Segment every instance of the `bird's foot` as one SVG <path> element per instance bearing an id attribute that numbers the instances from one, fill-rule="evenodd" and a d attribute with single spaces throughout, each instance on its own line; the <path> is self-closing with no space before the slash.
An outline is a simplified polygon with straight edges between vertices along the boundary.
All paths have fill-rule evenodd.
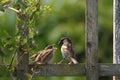
<path id="1" fill-rule="evenodd" d="M 64 59 L 60 61 L 56 64 L 63 64 L 61 63 L 65 60 Z"/>
<path id="2" fill-rule="evenodd" d="M 73 62 L 71 61 L 67 64 L 73 64 Z"/>

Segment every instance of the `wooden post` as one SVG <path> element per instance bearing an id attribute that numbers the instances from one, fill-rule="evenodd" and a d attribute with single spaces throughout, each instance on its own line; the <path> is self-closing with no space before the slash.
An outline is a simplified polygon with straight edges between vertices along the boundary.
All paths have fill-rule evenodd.
<path id="1" fill-rule="evenodd" d="M 98 75 L 99 77 L 98 72 L 98 0 L 86 0 L 86 62 L 87 60 L 86 65 L 86 74 L 87 80 L 98 80 Z"/>
<path id="2" fill-rule="evenodd" d="M 28 52 L 24 51 L 25 47 L 24 49 L 24 46 L 21 45 L 19 48 L 18 55 L 18 60 L 17 73 L 17 80 L 28 80 L 27 76 L 25 75 L 28 71 L 29 57 L 29 56 Z"/>
<path id="3" fill-rule="evenodd" d="M 20 31 L 21 31 L 20 35 L 21 35 L 19 46 L 17 58 L 18 62 L 17 69 L 17 80 L 28 80 L 27 76 L 26 75 L 27 71 L 28 73 L 29 58 L 28 47 L 28 37 L 29 31 L 28 26 L 21 23 L 23 22 L 19 21 L 18 20 L 18 24 L 17 24 Z M 27 42 L 23 44 L 24 38 L 25 40 L 26 38 Z M 22 20 L 24 20 L 23 18 Z M 27 24 L 27 22 L 25 23 Z"/>
<path id="4" fill-rule="evenodd" d="M 34 76 L 32 77 L 41 76 L 60 76 L 58 77 L 63 76 L 86 76 L 87 72 L 86 74 L 86 68 L 84 62 L 83 64 L 82 63 L 78 64 L 74 65 L 76 64 L 40 64 L 36 66 L 38 67 L 34 70 L 38 72 L 37 73 L 33 73 L 33 69 L 31 69 L 35 66 L 33 65 L 30 64 L 28 67 L 29 67 L 29 72 Z M 99 76 L 112 76 L 116 75 L 116 76 L 120 75 L 120 69 L 119 71 L 120 65 L 120 64 L 114 64 L 104 63 L 106 64 L 101 63 L 103 64 L 98 64 L 99 70 Z"/>
<path id="5" fill-rule="evenodd" d="M 120 64 L 120 0 L 114 0 L 113 5 L 113 63 L 118 64 Z M 113 80 L 120 80 L 120 76 L 115 76 L 114 75 Z"/>

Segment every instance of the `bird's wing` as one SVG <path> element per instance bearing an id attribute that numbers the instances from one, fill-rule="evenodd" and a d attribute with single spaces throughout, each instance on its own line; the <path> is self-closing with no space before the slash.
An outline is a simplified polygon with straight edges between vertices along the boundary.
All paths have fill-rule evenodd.
<path id="1" fill-rule="evenodd" d="M 49 50 L 44 50 L 40 52 L 36 58 L 35 62 L 36 61 L 40 61 L 40 62 L 47 58 L 47 56 L 49 56 L 53 50 L 51 49 L 47 49 Z"/>
<path id="2" fill-rule="evenodd" d="M 65 51 L 64 49 L 65 52 L 73 63 L 76 64 L 79 62 L 75 59 L 74 54 L 72 51 L 68 50 L 68 47 Z"/>
<path id="3" fill-rule="evenodd" d="M 64 51 L 67 55 L 68 56 L 70 56 L 68 57 L 72 56 L 71 52 L 66 48 L 63 49 Z"/>
<path id="4" fill-rule="evenodd" d="M 67 47 L 68 55 L 69 53 L 70 57 L 74 57 L 73 58 L 75 57 L 74 50 L 71 44 L 68 44 Z"/>
<path id="5" fill-rule="evenodd" d="M 49 49 L 45 51 L 42 56 L 44 60 L 45 59 L 48 58 L 48 56 L 49 58 L 52 53 L 53 53 L 53 49 Z"/>
<path id="6" fill-rule="evenodd" d="M 35 54 L 31 56 L 30 59 L 32 59 L 36 58 L 38 54 Z"/>
<path id="7" fill-rule="evenodd" d="M 35 60 L 36 61 L 41 61 L 41 57 L 43 52 L 45 51 L 43 50 L 41 51 L 39 51 L 37 56 Z"/>

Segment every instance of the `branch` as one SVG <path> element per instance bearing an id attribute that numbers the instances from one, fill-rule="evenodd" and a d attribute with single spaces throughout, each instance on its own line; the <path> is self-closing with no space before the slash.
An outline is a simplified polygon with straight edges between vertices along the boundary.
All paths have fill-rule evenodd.
<path id="1" fill-rule="evenodd" d="M 15 12 L 20 14 L 21 12 L 21 11 L 11 7 L 8 7 L 8 9 L 15 11 Z"/>
<path id="2" fill-rule="evenodd" d="M 12 65 L 16 55 L 17 51 L 17 48 L 13 54 L 9 67 L 10 69 Z"/>

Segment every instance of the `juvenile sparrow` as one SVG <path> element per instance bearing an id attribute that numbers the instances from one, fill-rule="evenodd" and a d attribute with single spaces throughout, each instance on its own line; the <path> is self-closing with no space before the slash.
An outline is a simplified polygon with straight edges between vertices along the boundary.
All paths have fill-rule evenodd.
<path id="1" fill-rule="evenodd" d="M 73 51 L 72 41 L 67 37 L 65 37 L 61 39 L 59 43 L 59 44 L 61 47 L 61 54 L 62 52 L 63 60 L 62 61 L 65 59 L 70 61 L 69 64 L 77 64 L 78 63 L 76 59 L 75 58 L 74 49 Z"/>
<path id="2" fill-rule="evenodd" d="M 49 64 L 50 63 L 53 56 L 54 51 L 58 48 L 54 48 L 54 46 L 52 45 L 47 45 L 49 46 L 45 47 L 45 49 L 38 52 L 38 54 L 35 54 L 30 57 L 31 59 L 35 58 L 35 62 L 32 64 L 39 64 L 37 63 L 44 64 Z"/>

